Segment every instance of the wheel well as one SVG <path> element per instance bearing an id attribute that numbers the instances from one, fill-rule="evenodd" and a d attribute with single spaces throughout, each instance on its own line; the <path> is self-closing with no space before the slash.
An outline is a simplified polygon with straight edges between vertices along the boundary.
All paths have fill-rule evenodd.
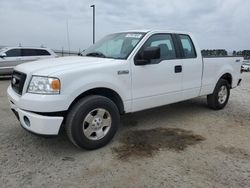
<path id="1" fill-rule="evenodd" d="M 232 86 L 232 77 L 230 73 L 227 73 L 223 75 L 220 79 L 222 79 L 227 80 L 231 88 Z"/>
<path id="2" fill-rule="evenodd" d="M 100 95 L 108 98 L 114 102 L 117 106 L 119 110 L 120 114 L 124 114 L 124 105 L 122 100 L 120 96 L 116 92 L 111 89 L 105 88 L 95 88 L 87 91 L 78 96 L 71 104 L 69 108 L 70 108 L 77 102 L 82 98 L 87 96 L 90 95 Z"/>

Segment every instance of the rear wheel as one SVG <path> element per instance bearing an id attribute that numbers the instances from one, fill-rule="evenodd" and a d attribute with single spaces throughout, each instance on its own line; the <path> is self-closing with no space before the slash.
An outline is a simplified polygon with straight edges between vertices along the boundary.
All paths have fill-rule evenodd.
<path id="1" fill-rule="evenodd" d="M 207 102 L 209 107 L 216 110 L 219 110 L 224 108 L 228 102 L 230 94 L 230 87 L 228 81 L 223 79 L 220 79 L 216 85 L 216 86 L 213 93 L 212 94 L 207 96 Z"/>
<path id="2" fill-rule="evenodd" d="M 114 102 L 107 98 L 102 96 L 96 96 L 88 96 L 82 99 L 73 106 L 69 112 L 67 117 L 65 127 L 66 125 L 66 131 L 68 136 L 72 143 L 79 147 L 86 149 L 96 149 L 101 147 L 105 145 L 112 139 L 116 132 L 119 124 L 120 118 L 119 111 L 117 107 Z"/>

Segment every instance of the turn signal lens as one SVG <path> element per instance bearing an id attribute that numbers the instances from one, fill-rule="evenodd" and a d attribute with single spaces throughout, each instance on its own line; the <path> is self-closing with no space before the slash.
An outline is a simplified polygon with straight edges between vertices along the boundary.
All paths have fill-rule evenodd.
<path id="1" fill-rule="evenodd" d="M 52 80 L 51 84 L 51 88 L 56 91 L 60 91 L 60 81 L 57 79 L 53 79 L 55 80 Z"/>

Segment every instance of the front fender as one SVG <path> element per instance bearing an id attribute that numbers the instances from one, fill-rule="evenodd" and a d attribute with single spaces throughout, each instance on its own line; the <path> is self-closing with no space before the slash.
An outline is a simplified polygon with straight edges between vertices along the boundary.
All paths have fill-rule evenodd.
<path id="1" fill-rule="evenodd" d="M 61 91 L 63 95 L 67 95 L 69 97 L 67 101 L 67 107 L 69 107 L 76 98 L 85 92 L 92 89 L 99 88 L 105 88 L 110 89 L 116 92 L 121 98 L 123 102 L 126 109 L 130 108 L 125 104 L 129 101 L 131 101 L 131 86 L 129 77 L 124 76 L 118 77 L 117 75 L 99 74 L 92 74 L 90 75 L 83 76 L 77 79 L 72 79 L 64 78 L 61 80 L 62 84 L 62 91 Z"/>

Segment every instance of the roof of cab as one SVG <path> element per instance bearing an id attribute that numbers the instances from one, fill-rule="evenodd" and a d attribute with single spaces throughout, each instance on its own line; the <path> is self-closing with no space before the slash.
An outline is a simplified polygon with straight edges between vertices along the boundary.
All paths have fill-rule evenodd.
<path id="1" fill-rule="evenodd" d="M 133 30 L 121 31 L 121 33 L 124 32 L 135 32 L 150 33 L 173 33 L 186 34 L 190 34 L 190 32 L 183 31 L 171 30 L 156 30 L 144 29 L 140 29 L 138 30 Z"/>

